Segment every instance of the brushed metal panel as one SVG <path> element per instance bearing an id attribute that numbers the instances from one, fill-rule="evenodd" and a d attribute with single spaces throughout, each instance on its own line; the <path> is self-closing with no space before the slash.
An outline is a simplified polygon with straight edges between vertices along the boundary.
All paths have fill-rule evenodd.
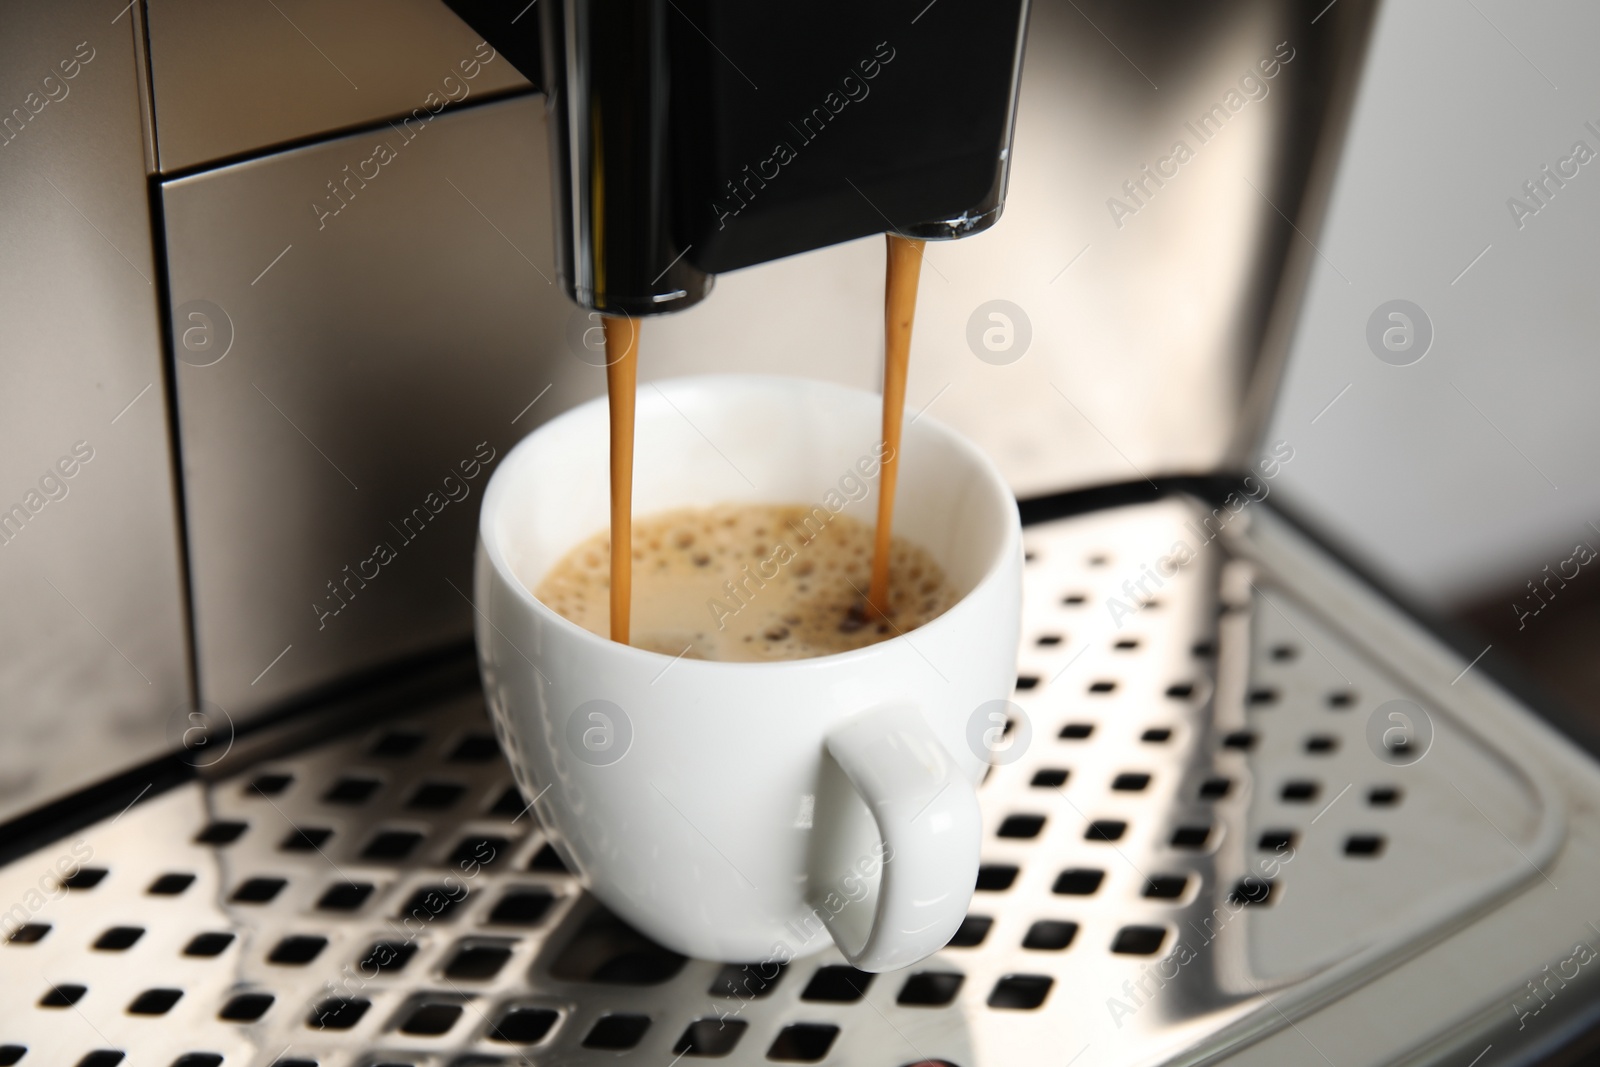
<path id="1" fill-rule="evenodd" d="M 0 6 L 0 521 L 0 599 L 0 690 L 4 743 L 0 745 L 0 821 L 169 749 L 168 717 L 190 695 L 186 633 L 138 88 L 133 19 L 113 5 L 75 1 Z M 54 467 L 66 457 L 70 478 Z"/>
<path id="2" fill-rule="evenodd" d="M 387 663 L 470 635 L 469 579 L 477 500 L 488 473 L 465 479 L 459 465 L 502 453 L 535 421 L 603 388 L 603 372 L 565 351 L 563 328 L 572 309 L 552 284 L 542 99 L 529 96 L 441 115 L 407 141 L 397 129 L 348 137 L 167 183 L 163 188 L 178 361 L 177 375 L 201 691 L 237 717 L 364 667 Z M 348 167 L 377 176 L 351 182 L 343 210 L 320 220 L 310 207 Z M 205 328 L 195 310 L 210 316 L 219 350 L 184 348 L 184 331 Z M 414 508 L 431 517 L 413 538 L 404 533 Z M 393 147 L 390 162 L 363 168 L 380 144 Z M 397 558 L 364 565 L 379 544 L 391 546 Z M 512 422 L 555 379 L 555 386 L 517 423 Z M 343 607 L 328 583 L 346 583 Z"/>
<path id="3" fill-rule="evenodd" d="M 462 83 L 460 61 L 472 59 L 479 37 L 437 0 L 268 0 L 150 0 L 148 20 L 161 169 L 168 172 L 407 113 L 421 105 L 429 93 L 460 93 L 442 82 L 451 74 L 475 96 L 526 87 L 527 83 L 502 56 L 488 62 L 474 79 Z"/>
<path id="4" fill-rule="evenodd" d="M 583 318 L 553 290 L 544 122 L 538 97 L 445 111 L 412 139 L 393 125 L 166 183 L 173 305 L 210 300 L 232 319 L 234 349 L 217 365 L 178 367 L 203 692 L 243 715 L 363 668 L 469 636 L 470 608 L 463 598 L 475 497 L 448 506 L 415 543 L 398 532 L 403 517 L 483 440 L 500 452 L 543 419 L 603 390 L 602 374 L 577 356 Z M 992 452 L 1020 495 L 1219 466 L 1234 438 L 1279 264 L 1294 233 L 1270 199 L 1292 213 L 1309 164 L 1310 142 L 1289 132 L 1319 123 L 1327 104 L 1314 83 L 1345 55 L 1325 39 L 1286 27 L 1279 5 L 1243 0 L 1186 17 L 1179 36 L 1206 46 L 1184 49 L 1113 7 L 1042 3 L 1032 22 L 1007 218 L 989 234 L 928 248 L 909 403 L 948 420 Z M 871 388 L 880 378 L 882 240 L 850 243 L 723 276 L 715 300 L 644 326 L 642 379 L 723 370 L 795 373 Z M 1183 126 L 1285 48 L 1296 55 L 1133 217 L 1116 226 L 1106 201 L 1185 132 Z M 993 299 L 1009 299 L 1031 323 L 1032 344 L 1009 361 L 983 359 L 969 332 Z M 365 587 L 355 575 L 383 540 L 400 556 Z M 1097 24 L 1139 53 L 1137 67 L 1092 30 Z"/>

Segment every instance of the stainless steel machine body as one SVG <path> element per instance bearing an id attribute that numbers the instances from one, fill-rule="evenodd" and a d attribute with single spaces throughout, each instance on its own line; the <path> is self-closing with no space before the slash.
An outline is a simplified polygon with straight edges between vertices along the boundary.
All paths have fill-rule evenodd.
<path id="1" fill-rule="evenodd" d="M 968 929 L 933 961 L 867 982 L 827 956 L 795 963 L 777 980 L 667 956 L 612 924 L 550 860 L 482 731 L 468 653 L 470 548 L 479 489 L 503 451 L 542 420 L 603 388 L 585 318 L 553 283 L 541 98 L 440 4 L 71 3 L 2 13 L 0 87 L 21 109 L 0 147 L 7 334 L 0 468 L 23 510 L 0 547 L 9 742 L 0 753 L 0 818 L 18 817 L 0 874 L 0 1062 L 144 1065 L 687 1061 L 722 1049 L 730 1063 L 1531 1063 L 1588 1020 L 1595 979 L 1583 890 L 1600 862 L 1593 822 L 1600 786 L 1589 761 L 1260 503 L 1183 496 L 1063 517 L 1032 527 L 1018 693 L 1033 739 L 985 784 L 986 866 Z M 1258 468 L 1277 362 L 1286 350 L 1372 7 L 1344 2 L 1316 15 L 1247 0 L 1197 10 L 1138 5 L 1034 4 L 1005 221 L 927 259 L 910 401 L 978 439 L 1025 499 L 1096 484 Z M 702 306 L 649 324 L 644 377 L 755 367 L 876 384 L 879 249 L 858 242 L 726 275 Z M 1385 762 L 1393 699 L 1423 710 L 1432 744 L 1415 762 Z M 1183 539 L 1196 559 L 1165 578 L 1159 563 Z M 1001 313 L 1011 346 L 981 343 Z"/>

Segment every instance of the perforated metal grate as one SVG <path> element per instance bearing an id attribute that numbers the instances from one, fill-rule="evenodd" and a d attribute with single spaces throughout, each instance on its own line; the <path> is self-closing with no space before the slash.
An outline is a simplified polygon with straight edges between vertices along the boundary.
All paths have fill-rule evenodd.
<path id="1" fill-rule="evenodd" d="M 579 890 L 523 807 L 474 693 L 148 801 L 0 871 L 8 943 L 0 944 L 0 1064 L 316 1065 L 681 1062 L 907 1064 L 1195 1062 L 1333 992 L 1524 880 L 1549 829 L 1534 786 L 1439 707 L 1424 708 L 1432 742 L 1373 750 L 1368 722 L 1392 700 L 1418 698 L 1352 649 L 1335 619 L 1296 598 L 1292 583 L 1210 537 L 1209 510 L 1175 499 L 1031 528 L 1017 702 L 1033 734 L 1021 758 L 992 770 L 982 789 L 986 849 L 969 918 L 946 951 L 905 972 L 864 975 L 831 951 L 772 970 L 682 958 L 639 937 Z M 1196 557 L 1171 575 L 1161 561 L 1183 540 Z"/>

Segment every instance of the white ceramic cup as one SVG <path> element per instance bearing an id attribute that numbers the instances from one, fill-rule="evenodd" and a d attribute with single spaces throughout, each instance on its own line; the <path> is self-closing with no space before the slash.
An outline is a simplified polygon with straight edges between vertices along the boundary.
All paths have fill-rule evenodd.
<path id="1" fill-rule="evenodd" d="M 529 592 L 563 555 L 608 524 L 608 410 L 598 399 L 569 411 L 536 430 L 507 454 L 484 492 L 476 564 L 477 648 L 492 717 L 517 778 L 564 862 L 604 904 L 655 941 L 687 955 L 737 962 L 785 961 L 835 942 L 853 965 L 872 972 L 910 965 L 943 947 L 961 923 L 976 884 L 981 828 L 975 788 L 986 768 L 983 745 L 968 739 L 1012 689 L 1020 627 L 1021 530 L 1015 500 L 994 465 L 974 445 L 928 416 L 904 427 L 894 531 L 929 550 L 962 596 L 949 611 L 910 633 L 850 652 L 793 661 L 744 663 L 679 659 L 611 642 L 557 615 Z M 634 514 L 729 503 L 810 504 L 818 520 L 842 512 L 871 525 L 875 519 L 881 402 L 874 394 L 815 381 L 756 376 L 712 376 L 645 383 L 638 393 Z"/>

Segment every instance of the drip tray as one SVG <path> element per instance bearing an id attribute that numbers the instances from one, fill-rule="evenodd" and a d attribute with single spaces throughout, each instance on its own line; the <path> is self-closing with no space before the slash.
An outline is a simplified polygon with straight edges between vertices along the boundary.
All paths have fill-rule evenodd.
<path id="1" fill-rule="evenodd" d="M 0 946 L 0 1063 L 169 1067 L 644 1063 L 1017 1064 L 1135 1065 L 1220 1059 L 1363 984 L 1539 881 L 1563 840 L 1560 797 L 1501 740 L 1488 741 L 1439 694 L 1453 690 L 1413 679 L 1377 641 L 1357 597 L 1296 572 L 1295 553 L 1264 550 L 1246 532 L 1250 518 L 1174 497 L 1029 527 L 1022 649 L 1009 752 L 980 788 L 987 833 L 971 914 L 947 949 L 906 972 L 857 973 L 833 950 L 771 970 L 682 958 L 644 939 L 580 891 L 525 808 L 474 691 L 298 748 L 157 796 L 0 870 L 8 942 Z"/>

